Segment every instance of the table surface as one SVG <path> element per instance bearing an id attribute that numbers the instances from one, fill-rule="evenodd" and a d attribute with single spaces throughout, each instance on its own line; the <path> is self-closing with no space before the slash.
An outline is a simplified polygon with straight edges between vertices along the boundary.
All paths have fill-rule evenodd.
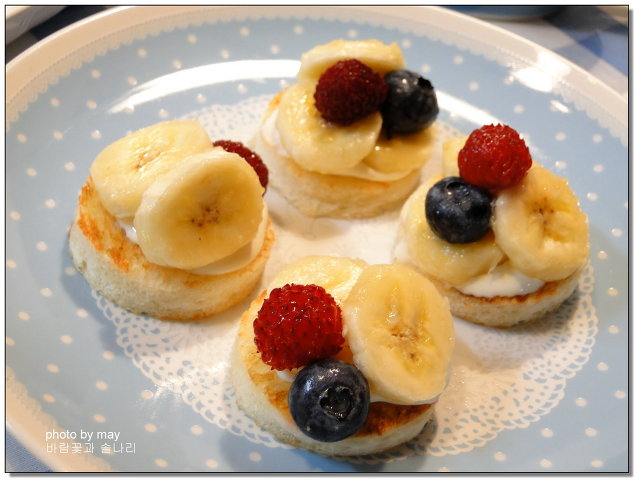
<path id="1" fill-rule="evenodd" d="M 491 24 L 505 29 L 557 53 L 602 81 L 628 100 L 629 84 L 629 9 L 625 6 L 564 6 L 555 8 L 553 12 L 544 17 L 526 17 L 500 16 L 495 12 L 482 11 L 481 7 L 449 7 L 468 14 L 476 15 Z M 67 7 L 10 41 L 5 47 L 5 64 L 26 50 L 60 29 L 89 16 L 104 11 L 111 7 L 94 6 Z M 50 470 L 30 454 L 11 434 L 6 432 L 5 470 L 10 473 L 33 472 L 46 472 Z"/>

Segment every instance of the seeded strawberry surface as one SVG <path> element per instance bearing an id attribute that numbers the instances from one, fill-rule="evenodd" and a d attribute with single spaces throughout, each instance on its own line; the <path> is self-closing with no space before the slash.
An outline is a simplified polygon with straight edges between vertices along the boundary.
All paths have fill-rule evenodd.
<path id="1" fill-rule="evenodd" d="M 489 189 L 500 189 L 515 185 L 524 177 L 532 164 L 532 159 L 528 148 L 516 130 L 506 125 L 497 124 L 484 126 L 471 132 L 464 146 L 460 151 L 458 157 L 458 165 L 461 177 L 468 183 Z"/>
<path id="2" fill-rule="evenodd" d="M 342 319 L 341 310 L 331 295 L 326 292 L 322 287 L 313 285 L 288 284 L 282 287 L 273 289 L 262 305 L 253 324 L 255 337 L 254 341 L 264 363 L 276 370 L 288 370 L 300 367 L 318 359 L 332 356 L 339 352 L 345 341 L 342 335 Z"/>
<path id="3" fill-rule="evenodd" d="M 327 69 L 319 78 L 314 95 L 315 105 L 324 119 L 330 122 L 341 125 L 349 125 L 374 113 L 380 108 L 386 97 L 388 88 L 382 77 L 357 59 L 346 59 L 338 62 Z"/>
<path id="4" fill-rule="evenodd" d="M 213 147 L 221 147 L 226 151 L 237 154 L 246 160 L 256 173 L 262 186 L 266 189 L 268 182 L 268 169 L 259 155 L 248 148 L 241 143 L 236 141 L 226 140 L 218 140 L 213 142 Z"/>

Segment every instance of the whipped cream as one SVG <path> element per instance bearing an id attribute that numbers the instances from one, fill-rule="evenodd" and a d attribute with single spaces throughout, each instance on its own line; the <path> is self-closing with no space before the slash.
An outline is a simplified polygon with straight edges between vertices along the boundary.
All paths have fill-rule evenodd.
<path id="1" fill-rule="evenodd" d="M 465 294 L 480 297 L 489 298 L 499 296 L 510 297 L 529 294 L 535 292 L 544 285 L 544 281 L 529 277 L 521 272 L 514 268 L 510 261 L 500 264 L 489 273 L 480 275 L 471 279 L 464 284 L 455 288 Z"/>
<path id="2" fill-rule="evenodd" d="M 528 294 L 535 292 L 544 285 L 544 281 L 532 278 L 527 276 L 513 267 L 509 261 L 500 264 L 489 273 L 480 275 L 471 279 L 464 284 L 454 288 L 464 294 L 479 297 L 491 298 L 492 297 L 509 297 Z M 394 261 L 415 267 L 415 264 L 411 258 L 405 241 L 400 237 L 394 249 Z"/>
<path id="3" fill-rule="evenodd" d="M 405 177 L 410 174 L 413 170 L 404 170 L 384 173 L 374 169 L 363 162 L 361 162 L 356 165 L 345 169 L 337 173 L 331 173 L 336 175 L 347 176 L 375 181 L 394 181 Z M 267 119 L 263 122 L 261 129 L 261 134 L 268 144 L 274 148 L 278 155 L 290 159 L 295 162 L 290 156 L 282 144 L 279 132 L 276 127 L 276 121 L 278 110 L 276 108 Z"/>
<path id="4" fill-rule="evenodd" d="M 233 253 L 223 258 L 202 267 L 186 271 L 200 275 L 217 275 L 229 273 L 240 269 L 250 263 L 260 252 L 264 243 L 268 218 L 268 209 L 266 203 L 263 203 L 262 219 L 253 239 Z M 135 228 L 130 221 L 120 220 L 118 222 L 125 232 L 128 239 L 132 242 L 138 244 L 137 236 Z"/>

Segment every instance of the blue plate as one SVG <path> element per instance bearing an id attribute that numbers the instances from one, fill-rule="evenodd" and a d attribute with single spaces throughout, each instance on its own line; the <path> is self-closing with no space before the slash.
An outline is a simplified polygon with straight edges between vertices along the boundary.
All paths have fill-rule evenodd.
<path id="1" fill-rule="evenodd" d="M 284 472 L 288 471 L 619 472 L 628 471 L 629 412 L 628 377 L 628 106 L 622 98 L 580 69 L 534 44 L 449 10 L 421 7 L 250 7 L 137 7 L 112 10 L 64 30 L 16 58 L 7 68 L 6 193 L 6 322 L 7 418 L 10 430 L 36 455 L 55 470 Z M 110 142 L 134 130 L 169 118 L 199 118 L 213 136 L 249 140 L 270 97 L 294 80 L 301 52 L 336 38 L 398 41 L 411 68 L 430 78 L 439 93 L 441 140 L 494 121 L 510 124 L 525 136 L 537 161 L 569 180 L 591 222 L 591 258 L 576 294 L 560 310 L 538 324 L 498 332 L 456 320 L 458 337 L 451 383 L 437 407 L 436 419 L 414 440 L 382 455 L 334 459 L 287 447 L 257 427 L 237 409 L 227 375 L 227 352 L 243 305 L 219 317 L 197 324 L 166 323 L 131 315 L 95 294 L 73 267 L 67 248 L 67 231 L 74 214 L 77 194 L 97 153 Z M 372 263 L 390 260 L 398 212 L 359 222 L 306 219 L 270 190 L 267 200 L 276 224 L 277 241 L 261 288 L 282 264 L 308 253 L 361 257 Z"/>

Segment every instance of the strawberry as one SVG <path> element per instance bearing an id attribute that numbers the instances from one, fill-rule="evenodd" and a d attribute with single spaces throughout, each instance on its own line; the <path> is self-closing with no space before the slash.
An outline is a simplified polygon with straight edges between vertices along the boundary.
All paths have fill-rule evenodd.
<path id="1" fill-rule="evenodd" d="M 254 341 L 264 363 L 276 370 L 294 369 L 321 358 L 332 356 L 339 352 L 345 341 L 342 335 L 342 319 L 341 310 L 332 296 L 321 287 L 316 285 L 288 284 L 282 287 L 273 289 L 263 303 L 253 324 L 255 337 Z"/>
<path id="2" fill-rule="evenodd" d="M 528 148 L 518 132 L 509 126 L 500 124 L 496 125 L 491 124 L 482 127 L 471 132 L 464 146 L 460 151 L 458 157 L 458 165 L 461 177 L 468 183 L 488 189 L 500 189 L 515 185 L 524 177 L 532 164 L 532 159 Z"/>
<path id="3" fill-rule="evenodd" d="M 356 59 L 346 59 L 338 62 L 327 69 L 319 78 L 314 95 L 315 104 L 317 109 L 325 120 L 340 125 L 349 125 L 379 110 L 387 95 L 387 86 L 383 78 L 366 65 Z"/>
<path id="4" fill-rule="evenodd" d="M 218 140 L 213 142 L 213 147 L 221 147 L 227 151 L 237 154 L 246 160 L 252 167 L 258 176 L 261 184 L 266 190 L 268 183 L 268 169 L 259 155 L 248 148 L 241 143 L 236 141 L 226 140 Z"/>

